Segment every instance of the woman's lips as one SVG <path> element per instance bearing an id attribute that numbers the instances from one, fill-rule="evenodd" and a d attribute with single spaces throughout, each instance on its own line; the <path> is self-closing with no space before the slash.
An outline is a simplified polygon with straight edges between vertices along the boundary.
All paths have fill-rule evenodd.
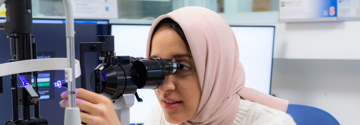
<path id="1" fill-rule="evenodd" d="M 162 102 L 163 107 L 167 109 L 174 109 L 180 105 L 183 101 L 176 100 L 172 99 L 163 99 Z"/>

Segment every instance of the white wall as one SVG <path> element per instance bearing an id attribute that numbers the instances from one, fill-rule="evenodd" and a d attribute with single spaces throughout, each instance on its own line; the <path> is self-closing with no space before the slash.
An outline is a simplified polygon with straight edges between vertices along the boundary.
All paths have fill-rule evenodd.
<path id="1" fill-rule="evenodd" d="M 273 71 L 273 79 L 272 92 L 278 96 L 287 99 L 292 103 L 303 104 L 317 107 L 323 109 L 333 115 L 341 124 L 352 125 L 356 125 L 360 124 L 360 120 L 357 115 L 360 111 L 360 53 L 360 21 L 346 21 L 342 22 L 330 22 L 308 23 L 280 23 L 274 24 L 277 26 L 275 48 L 274 56 L 275 56 Z"/>
<path id="2" fill-rule="evenodd" d="M 315 59 L 317 60 L 307 59 L 274 59 L 272 83 L 272 93 L 282 98 L 288 99 L 293 104 L 300 104 L 312 106 L 325 110 L 334 116 L 341 124 L 348 125 L 360 125 L 360 120 L 358 114 L 360 111 L 360 83 L 359 85 L 360 77 L 360 60 L 323 60 Z"/>
<path id="3" fill-rule="evenodd" d="M 247 12 L 251 12 L 252 10 L 252 0 L 224 0 L 224 12 L 226 13 L 230 13 Z"/>
<path id="4" fill-rule="evenodd" d="M 277 28 L 276 35 L 275 50 L 274 57 L 277 58 L 300 59 L 360 59 L 360 21 L 346 21 L 344 22 L 336 22 L 302 23 L 280 23 L 276 24 Z"/>

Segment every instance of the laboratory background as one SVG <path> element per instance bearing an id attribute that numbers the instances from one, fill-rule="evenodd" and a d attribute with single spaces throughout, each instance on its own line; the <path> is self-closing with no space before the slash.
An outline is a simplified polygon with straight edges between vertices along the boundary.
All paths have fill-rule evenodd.
<path id="1" fill-rule="evenodd" d="M 287 113 L 291 115 L 297 124 L 308 124 L 304 121 L 312 121 L 316 123 L 321 123 L 349 125 L 360 125 L 360 120 L 358 114 L 360 110 L 360 31 L 360 0 L 74 0 L 75 32 L 76 59 L 80 58 L 78 46 L 80 42 L 98 42 L 97 35 L 114 35 L 115 51 L 117 56 L 127 55 L 138 57 L 145 57 L 146 41 L 150 26 L 156 17 L 185 6 L 201 6 L 213 10 L 223 17 L 233 30 L 237 40 L 240 53 L 240 60 L 244 66 L 246 77 L 245 85 L 268 94 L 288 100 L 290 105 Z M 31 0 L 32 4 L 33 26 L 33 32 L 37 45 L 37 58 L 66 57 L 65 18 L 63 0 Z M 60 93 L 67 89 L 54 87 L 53 83 L 64 78 L 64 71 L 40 71 L 38 76 L 40 100 L 39 98 L 40 116 L 46 119 L 50 125 L 64 125 L 64 108 L 59 107 Z M 156 97 L 152 90 L 137 90 L 144 102 L 137 102 L 130 108 L 130 122 L 134 125 L 142 125 L 154 106 L 158 104 Z M 0 125 L 12 119 L 12 106 L 11 81 L 10 76 L 3 76 L 0 80 Z M 77 87 L 82 87 L 94 91 L 89 83 L 92 70 L 100 63 L 98 53 L 86 53 L 85 68 L 86 85 L 80 85 L 80 78 L 77 78 Z M 2 29 L 0 35 L 0 63 L 6 63 L 12 58 L 9 40 Z M 4 23 L 6 10 L 4 4 L 0 8 L 0 23 Z M 21 110 L 19 105 L 19 115 Z"/>

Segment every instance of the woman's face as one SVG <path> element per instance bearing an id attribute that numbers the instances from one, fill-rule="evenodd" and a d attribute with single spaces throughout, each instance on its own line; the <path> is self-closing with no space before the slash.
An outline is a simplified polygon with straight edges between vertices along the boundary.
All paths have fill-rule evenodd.
<path id="1" fill-rule="evenodd" d="M 153 37 L 152 42 L 150 57 L 153 58 L 160 57 L 164 59 L 176 59 L 184 67 L 174 75 L 170 75 L 165 77 L 165 81 L 161 87 L 155 90 L 156 95 L 161 106 L 164 111 L 166 120 L 171 123 L 179 123 L 184 122 L 191 119 L 195 115 L 201 96 L 200 87 L 193 59 L 184 42 L 178 34 L 173 30 L 166 26 L 161 26 L 156 32 Z"/>

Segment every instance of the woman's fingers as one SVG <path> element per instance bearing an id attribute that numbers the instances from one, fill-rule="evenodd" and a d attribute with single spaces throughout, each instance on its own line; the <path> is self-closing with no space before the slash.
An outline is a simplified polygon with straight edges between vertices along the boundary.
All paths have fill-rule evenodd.
<path id="1" fill-rule="evenodd" d="M 102 123 L 104 123 L 103 119 L 97 115 L 99 110 L 98 108 L 92 106 L 94 106 L 94 105 L 86 101 L 79 99 L 77 99 L 77 103 L 76 103 L 79 108 L 83 111 L 86 111 L 84 112 L 80 112 L 81 121 L 82 123 L 86 123 L 86 125 L 102 125 Z M 68 100 L 61 100 L 60 103 L 61 107 L 67 107 L 68 105 Z"/>
<path id="2" fill-rule="evenodd" d="M 81 112 L 81 116 L 82 122 L 86 123 L 88 125 L 121 125 L 121 124 L 114 110 L 113 105 L 110 99 L 102 95 L 83 89 L 82 90 L 81 88 L 76 90 L 76 103 L 77 107 L 79 107 L 81 111 L 85 112 Z M 67 107 L 68 105 L 68 92 L 64 92 L 60 95 L 64 100 L 60 101 L 60 106 L 63 107 Z"/>
<path id="3" fill-rule="evenodd" d="M 97 106 L 85 100 L 80 99 L 76 99 L 76 106 L 82 111 L 84 111 L 90 114 L 98 114 L 99 109 L 98 108 Z M 68 101 L 66 98 L 65 100 L 61 100 L 60 102 L 60 106 L 63 107 L 68 107 Z"/>
<path id="4" fill-rule="evenodd" d="M 65 107 L 63 108 L 67 107 L 68 103 L 68 101 L 66 100 L 61 100 L 59 103 L 61 107 Z"/>
<path id="5" fill-rule="evenodd" d="M 86 90 L 82 88 L 78 88 L 80 89 L 76 89 L 75 94 L 76 92 L 76 98 L 80 98 L 84 100 L 89 101 L 89 102 L 97 104 L 97 103 L 108 102 L 109 99 L 106 97 L 90 91 Z M 65 99 L 64 100 L 68 99 L 68 91 L 66 91 L 61 94 L 61 98 Z"/>
<path id="6" fill-rule="evenodd" d="M 62 92 L 60 96 L 61 96 L 61 98 L 65 99 L 63 100 L 68 99 L 68 91 L 63 91 L 65 92 Z"/>
<path id="7" fill-rule="evenodd" d="M 92 103 L 98 104 L 99 103 L 110 102 L 108 98 L 102 95 L 100 95 L 96 93 L 86 90 L 82 88 L 78 88 L 76 92 L 77 92 L 76 94 L 77 98 L 80 98 L 84 100 L 88 101 Z"/>
<path id="8" fill-rule="evenodd" d="M 86 123 L 86 125 L 101 125 L 101 119 L 98 117 L 90 115 L 86 113 L 81 112 L 80 114 L 81 120 L 81 122 Z"/>

